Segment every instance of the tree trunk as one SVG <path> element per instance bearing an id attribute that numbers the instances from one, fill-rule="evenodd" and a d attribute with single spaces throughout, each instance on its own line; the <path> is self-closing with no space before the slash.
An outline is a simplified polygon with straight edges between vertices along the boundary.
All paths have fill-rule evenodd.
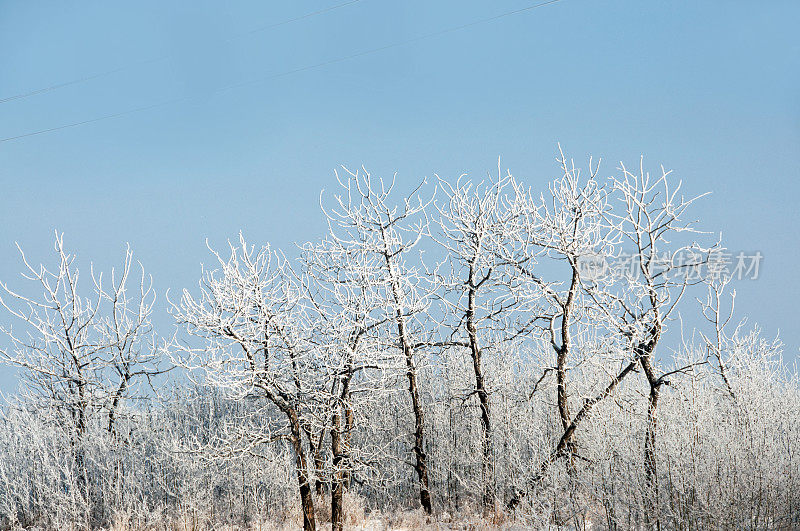
<path id="1" fill-rule="evenodd" d="M 389 250 L 388 237 L 386 233 L 386 229 L 381 227 L 381 236 L 384 243 L 383 255 L 389 275 L 393 299 L 396 306 L 395 311 L 397 321 L 398 341 L 405 357 L 409 387 L 415 421 L 414 444 L 413 451 L 415 455 L 415 462 L 414 467 L 419 479 L 420 487 L 420 502 L 427 515 L 432 514 L 432 505 L 429 487 L 427 464 L 427 457 L 424 450 L 424 415 L 416 379 L 416 370 L 413 357 L 414 353 L 406 326 L 406 319 L 403 314 L 404 298 L 393 258 L 394 254 Z"/>
<path id="2" fill-rule="evenodd" d="M 346 489 L 350 487 L 351 473 L 350 451 L 352 446 L 352 435 L 354 427 L 354 414 L 349 399 L 349 390 L 346 399 L 344 399 L 344 409 L 345 427 L 342 439 L 342 450 L 344 469 L 342 475 L 342 480 L 343 484 Z"/>
<path id="3" fill-rule="evenodd" d="M 75 420 L 75 428 L 73 446 L 76 477 L 77 489 L 84 501 L 86 510 L 85 514 L 86 524 L 89 528 L 93 527 L 92 515 L 93 511 L 93 501 L 92 490 L 86 464 L 86 444 L 88 428 L 88 402 L 86 398 L 86 389 L 87 385 L 85 381 L 82 381 L 77 384 L 78 396 L 78 406 L 73 410 L 72 414 Z"/>
<path id="4" fill-rule="evenodd" d="M 349 385 L 354 372 L 352 360 L 348 360 L 347 372 L 342 379 L 341 391 L 339 397 L 339 401 L 335 406 L 335 411 L 332 419 L 331 436 L 331 446 L 333 457 L 333 467 L 331 497 L 331 515 L 332 531 L 343 531 L 344 513 L 343 499 L 345 489 L 349 488 L 350 476 L 350 448 L 352 432 L 354 425 L 354 417 L 350 401 Z"/>
<path id="5" fill-rule="evenodd" d="M 427 465 L 427 458 L 424 448 L 424 417 L 416 379 L 416 373 L 410 349 L 406 349 L 407 376 L 409 381 L 409 390 L 412 401 L 412 407 L 415 419 L 415 424 L 414 445 L 413 450 L 415 457 L 415 463 L 414 467 L 419 479 L 420 487 L 420 502 L 426 514 L 432 514 L 432 504 L 429 489 L 429 485 Z"/>
<path id="6" fill-rule="evenodd" d="M 571 344 L 570 326 L 572 317 L 572 312 L 579 284 L 579 277 L 577 267 L 577 257 L 571 257 L 570 262 L 572 269 L 571 282 L 567 297 L 562 307 L 561 318 L 561 346 L 557 348 L 553 339 L 553 346 L 556 352 L 557 404 L 563 432 L 567 432 L 571 424 L 567 390 L 567 362 L 570 354 Z M 561 450 L 566 452 L 568 472 L 572 475 L 575 471 L 573 459 L 574 449 L 570 436 L 565 441 L 565 445 Z"/>
<path id="7" fill-rule="evenodd" d="M 494 480 L 494 467 L 491 443 L 491 419 L 488 393 L 486 389 L 482 366 L 482 353 L 478 343 L 477 330 L 475 322 L 475 313 L 477 292 L 478 286 L 475 282 L 475 267 L 470 263 L 468 286 L 468 303 L 466 313 L 466 326 L 469 338 L 470 352 L 472 358 L 476 389 L 480 404 L 481 414 L 482 442 L 482 458 L 483 504 L 485 511 L 493 508 L 495 501 L 493 484 Z"/>
<path id="8" fill-rule="evenodd" d="M 289 416 L 291 431 L 291 440 L 295 455 L 295 462 L 301 502 L 301 507 L 303 515 L 303 527 L 304 531 L 315 531 L 316 527 L 314 506 L 311 486 L 309 482 L 306 456 L 303 448 L 302 439 L 302 432 L 299 420 L 296 412 L 292 411 L 287 415 Z"/>
<path id="9" fill-rule="evenodd" d="M 661 323 L 657 320 L 650 332 L 649 342 L 639 345 L 638 352 L 641 356 L 640 363 L 650 386 L 650 391 L 648 401 L 648 423 L 645 437 L 644 450 L 645 494 L 645 525 L 650 528 L 660 529 L 660 522 L 658 516 L 658 478 L 657 473 L 656 448 L 657 409 L 660 390 L 663 380 L 657 377 L 652 361 L 652 357 L 656 346 L 660 338 L 661 330 Z"/>
<path id="10" fill-rule="evenodd" d="M 571 343 L 570 324 L 572 316 L 572 311 L 578 287 L 578 271 L 575 259 L 571 259 L 572 271 L 571 283 L 566 300 L 563 305 L 561 315 L 562 319 L 561 326 L 561 346 L 557 347 L 553 339 L 553 344 L 557 357 L 557 398 L 558 408 L 563 430 L 566 431 L 570 424 L 571 419 L 568 406 L 568 401 L 566 375 L 566 365 L 570 352 Z"/>
<path id="11" fill-rule="evenodd" d="M 483 504 L 485 509 L 490 510 L 494 507 L 495 502 L 494 479 L 494 464 L 491 440 L 491 423 L 488 394 L 484 385 L 484 380 L 480 365 L 480 351 L 478 351 L 477 356 L 473 358 L 475 366 L 476 386 L 481 408 L 482 441 L 483 459 L 483 481 L 484 485 L 483 494 Z"/>
<path id="12" fill-rule="evenodd" d="M 660 529 L 660 522 L 658 516 L 658 482 L 656 462 L 656 438 L 657 418 L 656 414 L 659 396 L 659 386 L 651 386 L 648 405 L 648 422 L 645 439 L 644 450 L 644 460 L 645 478 L 646 498 L 647 502 L 645 515 L 646 523 L 650 526 Z"/>
<path id="13" fill-rule="evenodd" d="M 318 496 L 323 496 L 325 485 L 323 481 L 323 468 L 324 464 L 322 456 L 322 449 L 326 428 L 321 428 L 317 443 L 312 448 L 314 466 L 315 476 L 315 490 Z"/>
<path id="14" fill-rule="evenodd" d="M 344 518 L 343 503 L 344 480 L 342 467 L 344 463 L 341 438 L 341 423 L 339 407 L 338 404 L 332 420 L 331 439 L 331 447 L 333 455 L 333 468 L 331 494 L 331 519 L 332 531 L 342 531 Z"/>

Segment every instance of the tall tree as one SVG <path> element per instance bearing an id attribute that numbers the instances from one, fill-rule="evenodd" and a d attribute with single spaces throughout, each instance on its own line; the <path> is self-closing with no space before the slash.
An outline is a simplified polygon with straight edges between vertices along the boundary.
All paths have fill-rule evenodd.
<path id="1" fill-rule="evenodd" d="M 0 348 L 0 361 L 18 368 L 24 391 L 31 402 L 59 416 L 61 426 L 68 434 L 78 476 L 78 487 L 87 505 L 87 520 L 94 493 L 88 479 L 85 458 L 86 437 L 91 427 L 102 420 L 108 434 L 114 432 L 123 403 L 141 391 L 141 383 L 165 371 L 159 368 L 160 354 L 151 321 L 155 297 L 152 282 L 141 267 L 136 283 L 131 250 L 127 247 L 121 269 L 113 269 L 106 281 L 90 267 L 89 283 L 81 283 L 75 255 L 67 252 L 63 243 L 63 234 L 56 233 L 54 246 L 56 265 L 50 269 L 44 265 L 34 266 L 18 246 L 25 270 L 21 275 L 40 292 L 32 296 L 12 289 L 5 283 L 0 283 L 5 296 L 0 296 L 0 303 L 20 327 L 0 327 L 10 340 L 11 348 Z"/>
<path id="2" fill-rule="evenodd" d="M 473 386 L 460 397 L 464 402 L 471 397 L 477 397 L 480 415 L 482 466 L 482 502 L 486 510 L 494 509 L 495 499 L 494 456 L 490 399 L 484 359 L 487 354 L 501 354 L 516 338 L 530 330 L 523 315 L 524 302 L 514 295 L 515 272 L 505 260 L 508 247 L 514 247 L 515 199 L 521 190 L 510 174 L 504 176 L 499 173 L 485 182 L 474 184 L 462 175 L 454 184 L 440 179 L 439 188 L 445 199 L 436 202 L 438 229 L 433 236 L 445 256 L 432 273 L 440 289 L 446 334 L 438 344 L 459 354 L 466 352 L 471 362 Z"/>
<path id="3" fill-rule="evenodd" d="M 587 287 L 590 283 L 595 291 L 607 287 L 592 281 L 613 254 L 618 239 L 613 226 L 606 220 L 611 208 L 606 188 L 598 177 L 599 165 L 589 160 L 588 176 L 583 177 L 580 170 L 559 147 L 558 165 L 562 175 L 549 184 L 547 191 L 537 196 L 521 190 L 515 201 L 515 245 L 507 248 L 505 259 L 527 283 L 518 296 L 531 299 L 531 305 L 536 305 L 531 320 L 532 330 L 542 337 L 552 353 L 554 362 L 549 368 L 556 378 L 555 399 L 561 434 L 549 460 L 543 462 L 535 478 L 545 471 L 553 460 L 567 457 L 571 462 L 576 452 L 574 441 L 577 429 L 596 405 L 610 395 L 636 364 L 628 361 L 618 373 L 613 369 L 621 364 L 618 346 L 603 314 L 609 307 L 609 302 L 587 296 Z M 583 396 L 577 411 L 571 410 L 569 377 L 570 365 L 579 366 L 590 361 L 606 366 L 607 380 L 582 391 Z"/>
<path id="4" fill-rule="evenodd" d="M 646 514 L 653 518 L 653 525 L 660 527 L 658 516 L 658 481 L 656 443 L 658 419 L 658 405 L 662 387 L 669 382 L 669 377 L 705 360 L 691 362 L 685 367 L 667 370 L 660 368 L 656 356 L 656 350 L 679 304 L 691 286 L 703 283 L 707 279 L 709 257 L 720 251 L 719 243 L 701 244 L 694 239 L 704 234 L 697 229 L 695 220 L 687 219 L 687 211 L 694 202 L 702 196 L 687 198 L 680 194 L 681 182 L 674 183 L 669 172 L 662 167 L 659 175 L 653 176 L 645 170 L 642 158 L 637 172 L 632 172 L 620 164 L 621 175 L 612 179 L 613 192 L 619 206 L 608 216 L 623 240 L 620 257 L 626 259 L 617 281 L 620 288 L 616 295 L 618 328 L 626 338 L 647 379 L 649 390 L 646 434 L 644 444 L 644 465 L 646 493 L 649 507 Z"/>
<path id="5" fill-rule="evenodd" d="M 390 355 L 375 339 L 377 329 L 392 321 L 386 314 L 380 294 L 381 268 L 375 265 L 383 263 L 363 248 L 350 248 L 335 240 L 329 239 L 304 245 L 300 259 L 304 273 L 303 278 L 317 327 L 314 331 L 312 340 L 325 358 L 330 375 L 329 424 L 323 431 L 329 431 L 331 443 L 331 521 L 333 530 L 342 530 L 344 525 L 344 495 L 360 462 L 376 458 L 367 448 L 354 448 L 353 436 L 356 426 L 357 407 L 376 407 L 388 385 L 381 376 L 388 367 L 391 371 L 392 361 Z"/>
<path id="6" fill-rule="evenodd" d="M 252 444 L 268 442 L 281 438 L 288 439 L 295 457 L 295 469 L 305 531 L 315 530 L 316 521 L 304 424 L 313 423 L 320 396 L 326 389 L 326 371 L 319 369 L 320 358 L 307 333 L 315 327 L 309 322 L 308 303 L 303 289 L 285 258 L 268 247 L 250 246 L 240 235 L 239 246 L 231 244 L 227 259 L 215 252 L 218 269 L 205 271 L 197 297 L 184 289 L 180 300 L 171 308 L 177 323 L 186 327 L 190 334 L 203 340 L 203 344 L 196 348 L 184 347 L 177 361 L 182 366 L 202 373 L 205 383 L 229 392 L 238 399 L 267 402 L 277 408 L 284 420 L 274 424 L 267 415 L 246 424 L 253 432 L 234 430 L 221 441 L 231 452 L 248 450 Z"/>
<path id="7" fill-rule="evenodd" d="M 375 179 L 364 169 L 353 172 L 343 167 L 344 174 L 336 176 L 342 189 L 334 196 L 333 207 L 323 209 L 328 219 L 331 239 L 346 248 L 362 250 L 377 261 L 373 262 L 379 276 L 376 288 L 383 299 L 383 304 L 390 327 L 381 328 L 386 344 L 399 352 L 404 364 L 414 422 L 412 450 L 414 457 L 414 469 L 418 477 L 420 505 L 428 515 L 433 512 L 425 438 L 425 411 L 418 379 L 419 346 L 425 344 L 433 334 L 425 328 L 425 314 L 430 304 L 430 291 L 420 270 L 409 259 L 416 246 L 428 232 L 428 222 L 425 213 L 430 201 L 423 200 L 419 193 L 420 186 L 395 204 L 392 195 L 395 182 L 386 183 L 380 179 Z"/>

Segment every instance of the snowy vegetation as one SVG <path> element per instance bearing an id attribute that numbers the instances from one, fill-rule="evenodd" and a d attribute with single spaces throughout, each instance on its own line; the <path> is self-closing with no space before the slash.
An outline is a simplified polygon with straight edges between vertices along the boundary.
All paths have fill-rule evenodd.
<path id="1" fill-rule="evenodd" d="M 211 250 L 213 263 L 197 285 L 167 299 L 176 330 L 154 330 L 155 295 L 149 278 L 127 250 L 122 267 L 105 277 L 94 271 L 80 279 L 74 258 L 56 235 L 54 266 L 37 266 L 21 255 L 29 290 L 17 292 L 2 285 L 3 329 L 8 338 L 0 358 L 20 371 L 21 390 L 2 410 L 0 437 L 0 528 L 137 529 L 416 527 L 421 525 L 590 529 L 791 529 L 800 527 L 800 396 L 797 374 L 781 360 L 781 346 L 734 315 L 731 279 L 713 265 L 725 248 L 691 220 L 694 198 L 685 198 L 669 172 L 621 169 L 606 180 L 591 160 L 584 176 L 563 153 L 558 159 L 561 176 L 543 189 L 529 189 L 507 172 L 478 183 L 465 178 L 422 184 L 405 196 L 363 170 L 338 172 L 339 192 L 322 199 L 329 232 L 290 257 L 266 244 L 251 245 L 241 236 L 223 251 Z M 625 257 L 632 267 L 611 270 Z"/>

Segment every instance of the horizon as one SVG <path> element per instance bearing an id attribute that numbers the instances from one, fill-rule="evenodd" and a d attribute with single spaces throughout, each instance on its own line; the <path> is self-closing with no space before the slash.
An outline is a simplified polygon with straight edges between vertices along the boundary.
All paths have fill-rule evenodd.
<path id="1" fill-rule="evenodd" d="M 154 278 L 162 304 L 165 290 L 196 286 L 202 262 L 209 262 L 205 239 L 218 247 L 242 231 L 250 241 L 287 249 L 323 234 L 318 194 L 334 185 L 333 170 L 340 164 L 366 167 L 381 177 L 398 172 L 398 186 L 406 190 L 427 175 L 453 179 L 465 171 L 477 181 L 500 164 L 528 185 L 540 190 L 559 173 L 554 163 L 558 141 L 581 168 L 591 156 L 603 159 L 600 175 L 614 174 L 618 160 L 635 165 L 643 153 L 646 169 L 671 168 L 689 196 L 712 192 L 691 209 L 703 228 L 723 235 L 723 245 L 733 251 L 763 254 L 759 280 L 737 282 L 737 315 L 760 325 L 766 338 L 780 333 L 786 361 L 797 362 L 800 332 L 795 329 L 793 308 L 800 289 L 790 276 L 800 261 L 800 246 L 793 240 L 800 186 L 800 46 L 793 28 L 800 6 L 787 1 L 760 5 L 743 2 L 699 6 L 563 0 L 543 5 L 514 1 L 492 6 L 473 1 L 452 6 L 362 0 L 278 5 L 247 2 L 221 9 L 210 3 L 171 6 L 149 1 L 134 6 L 38 4 L 14 1 L 0 5 L 0 68 L 9 73 L 0 83 L 0 138 L 0 168 L 6 188 L 0 232 L 0 280 L 18 288 L 22 264 L 13 243 L 18 241 L 33 263 L 51 263 L 52 231 L 64 231 L 67 249 L 104 270 L 120 262 L 126 242 Z M 0 390 L 9 393 L 15 381 L 3 367 Z M 11 138 L 66 125 L 70 127 L 21 138 Z"/>

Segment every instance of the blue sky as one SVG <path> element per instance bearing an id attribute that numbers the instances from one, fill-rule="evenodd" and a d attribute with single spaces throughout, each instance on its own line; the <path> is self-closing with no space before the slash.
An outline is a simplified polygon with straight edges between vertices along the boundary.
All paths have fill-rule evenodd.
<path id="1" fill-rule="evenodd" d="M 553 162 L 557 141 L 581 163 L 591 154 L 603 158 L 602 175 L 612 173 L 620 160 L 635 164 L 642 153 L 649 168 L 664 164 L 682 178 L 688 194 L 712 193 L 695 211 L 707 229 L 722 232 L 728 248 L 764 253 L 761 279 L 737 284 L 739 314 L 761 324 L 769 336 L 781 331 L 788 358 L 794 358 L 800 344 L 796 313 L 798 297 L 797 198 L 800 190 L 800 41 L 796 36 L 800 4 L 788 1 L 656 2 L 568 0 L 423 39 L 413 39 L 533 5 L 533 1 L 445 2 L 366 0 L 274 28 L 264 27 L 336 5 L 344 0 L 289 2 L 33 2 L 6 0 L 0 4 L 0 99 L 119 68 L 114 74 L 0 104 L 0 139 L 174 100 L 156 108 L 0 144 L 0 278 L 16 284 L 20 265 L 13 243 L 18 240 L 34 260 L 48 260 L 54 228 L 64 231 L 67 245 L 102 268 L 117 262 L 127 241 L 163 290 L 194 285 L 207 255 L 205 238 L 219 245 L 242 230 L 250 240 L 283 246 L 319 236 L 324 226 L 318 209 L 319 189 L 333 187 L 333 167 L 365 164 L 375 175 L 397 172 L 400 183 L 410 185 L 426 175 L 453 177 L 465 171 L 479 178 L 501 163 L 527 184 L 540 188 L 558 173 Z M 279 77 L 275 75 L 330 61 L 336 62 Z M 406 44 L 367 54 L 361 52 L 411 40 Z"/>

